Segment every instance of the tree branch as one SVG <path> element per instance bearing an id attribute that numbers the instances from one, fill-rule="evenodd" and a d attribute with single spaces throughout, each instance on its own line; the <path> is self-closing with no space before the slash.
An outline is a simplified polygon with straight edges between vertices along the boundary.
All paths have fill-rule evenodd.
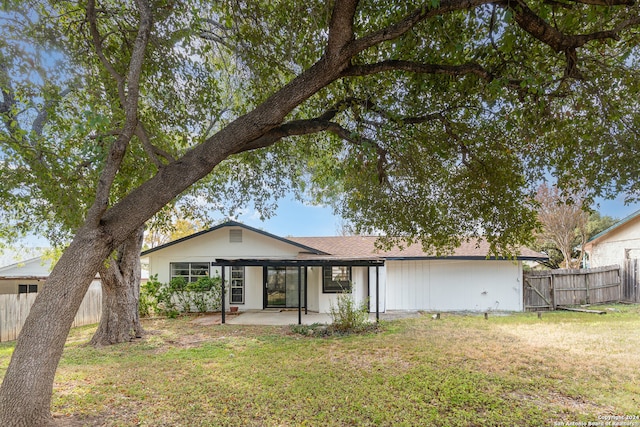
<path id="1" fill-rule="evenodd" d="M 39 111 L 32 125 L 31 129 L 34 134 L 40 137 L 42 136 L 42 132 L 48 118 L 48 109 L 56 102 L 52 100 L 48 100 Z M 70 93 L 71 93 L 72 89 L 68 88 L 59 93 L 59 98 L 63 98 Z"/>
<path id="2" fill-rule="evenodd" d="M 125 110 L 125 121 L 122 132 L 112 145 L 103 170 L 100 177 L 96 191 L 96 197 L 87 215 L 87 221 L 97 224 L 108 206 L 110 190 L 116 176 L 129 143 L 138 126 L 137 118 L 139 91 L 139 83 L 147 45 L 153 23 L 151 10 L 147 0 L 137 0 L 140 16 L 138 32 L 134 44 L 129 65 L 129 72 L 127 78 L 127 93 L 123 106 Z"/>
<path id="3" fill-rule="evenodd" d="M 89 25 L 93 45 L 96 53 L 100 61 L 115 81 L 117 85 L 119 99 L 122 105 L 124 105 L 126 101 L 125 86 L 125 81 L 123 76 L 119 74 L 112 64 L 106 57 L 102 49 L 102 40 L 97 25 L 97 19 L 95 5 L 95 0 L 89 0 L 87 6 L 86 14 Z"/>
<path id="4" fill-rule="evenodd" d="M 425 3 L 417 8 L 403 19 L 396 23 L 372 33 L 349 44 L 349 55 L 352 56 L 382 42 L 389 41 L 399 37 L 414 27 L 419 22 L 432 17 L 459 10 L 470 9 L 485 4 L 491 3 L 491 0 L 441 0 L 438 7 L 433 7 L 431 2 Z"/>
<path id="5" fill-rule="evenodd" d="M 561 52 L 571 49 L 576 49 L 591 41 L 596 40 L 612 39 L 618 40 L 620 32 L 626 28 L 640 23 L 640 17 L 637 17 L 623 21 L 611 30 L 579 35 L 569 35 L 563 33 L 547 22 L 530 9 L 524 0 L 500 0 L 496 3 L 513 11 L 515 20 L 521 28 L 537 39 L 548 45 L 557 52 Z"/>
<path id="6" fill-rule="evenodd" d="M 0 87 L 3 99 L 0 105 L 0 114 L 3 115 L 3 121 L 9 133 L 11 133 L 11 123 L 14 118 L 10 111 L 16 106 L 15 95 L 11 83 L 7 62 L 4 57 L 0 53 Z"/>
<path id="7" fill-rule="evenodd" d="M 380 184 L 388 182 L 388 179 L 386 171 L 388 151 L 374 141 L 368 138 L 359 136 L 358 138 L 354 138 L 349 130 L 334 122 L 330 122 L 327 131 L 352 144 L 361 146 L 365 143 L 375 146 L 378 157 L 377 162 L 377 168 L 378 180 Z"/>
<path id="8" fill-rule="evenodd" d="M 161 159 L 162 158 L 169 162 L 171 162 L 175 160 L 169 153 L 156 146 L 152 144 L 146 130 L 142 124 L 143 123 L 138 123 L 135 134 L 141 142 L 144 150 L 147 154 L 153 163 L 159 168 L 161 168 L 165 166 Z"/>
<path id="9" fill-rule="evenodd" d="M 230 154 L 236 154 L 261 148 L 265 148 L 286 137 L 295 136 L 307 135 L 324 131 L 328 128 L 331 122 L 328 120 L 317 118 L 316 119 L 298 120 L 289 122 L 272 129 L 260 137 L 240 147 Z"/>
<path id="10" fill-rule="evenodd" d="M 344 70 L 342 74 L 343 77 L 352 76 L 363 76 L 375 74 L 388 71 L 405 71 L 424 74 L 443 74 L 451 76 L 475 75 L 489 82 L 495 79 L 493 74 L 480 65 L 475 63 L 470 63 L 458 65 L 425 64 L 401 60 L 389 60 L 373 64 L 357 65 L 351 66 Z M 513 86 L 519 86 L 520 81 L 512 80 L 508 83 Z"/>
<path id="11" fill-rule="evenodd" d="M 564 52 L 567 59 L 567 66 L 565 73 L 568 77 L 582 78 L 581 74 L 578 69 L 577 48 L 581 47 L 590 41 L 611 39 L 618 40 L 620 32 L 628 27 L 640 24 L 640 17 L 635 17 L 624 21 L 615 26 L 612 30 L 602 31 L 587 34 L 573 35 L 564 34 L 539 16 L 532 10 L 527 5 L 524 0 L 500 0 L 496 3 L 512 11 L 514 15 L 514 19 L 521 28 L 534 37 L 549 46 L 557 52 Z M 574 0 L 587 4 L 593 4 L 587 2 L 592 0 L 581 1 L 582 0 Z M 615 1 L 611 4 L 628 4 Z M 595 2 L 600 2 L 601 0 L 593 0 Z M 608 0 L 602 0 L 604 2 Z"/>
<path id="12" fill-rule="evenodd" d="M 569 1 L 588 5 L 605 6 L 621 6 L 619 5 L 631 6 L 635 4 L 635 0 L 566 0 Z"/>
<path id="13" fill-rule="evenodd" d="M 341 56 L 342 50 L 347 44 L 353 40 L 353 22 L 358 3 L 358 0 L 336 0 L 332 13 L 329 28 L 329 36 L 325 54 L 328 58 Z"/>
<path id="14" fill-rule="evenodd" d="M 233 46 L 229 43 L 221 36 L 215 33 L 214 30 L 210 29 L 201 28 L 199 34 L 202 39 L 213 41 L 222 45 L 231 50 L 233 50 Z M 216 29 L 224 33 L 227 31 L 226 27 L 220 24 L 214 20 L 207 18 L 203 18 L 203 22 L 207 23 Z"/>

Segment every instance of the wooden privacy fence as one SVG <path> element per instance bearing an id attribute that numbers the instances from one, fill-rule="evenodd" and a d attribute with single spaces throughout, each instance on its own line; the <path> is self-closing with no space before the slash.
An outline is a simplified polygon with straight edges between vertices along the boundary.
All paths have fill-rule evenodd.
<path id="1" fill-rule="evenodd" d="M 22 328 L 37 294 L 33 293 L 15 294 L 0 295 L 0 342 L 15 340 Z M 74 319 L 73 326 L 74 327 L 97 323 L 99 322 L 101 314 L 102 300 L 102 295 L 101 288 L 91 286 L 87 292 Z"/>
<path id="2" fill-rule="evenodd" d="M 557 307 L 582 304 L 590 304 L 621 301 L 622 297 L 622 285 L 619 265 L 586 269 L 565 269 L 528 272 L 524 274 L 524 306 L 526 311 L 547 310 L 553 310 Z"/>

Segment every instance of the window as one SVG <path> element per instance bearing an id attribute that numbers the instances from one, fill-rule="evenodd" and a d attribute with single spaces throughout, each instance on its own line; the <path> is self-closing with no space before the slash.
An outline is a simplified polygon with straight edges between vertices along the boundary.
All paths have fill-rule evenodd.
<path id="1" fill-rule="evenodd" d="M 18 287 L 18 294 L 33 293 L 37 293 L 38 291 L 38 285 L 36 284 L 19 284 Z"/>
<path id="2" fill-rule="evenodd" d="M 230 299 L 230 304 L 244 304 L 245 274 L 245 268 L 243 267 L 232 266 L 231 269 Z"/>
<path id="3" fill-rule="evenodd" d="M 196 282 L 199 278 L 204 277 L 209 277 L 209 263 L 205 262 L 191 263 L 171 263 L 170 266 L 171 271 L 170 278 L 173 279 L 179 277 L 184 278 L 187 283 L 192 282 Z"/>
<path id="4" fill-rule="evenodd" d="M 323 293 L 336 293 L 351 292 L 351 268 L 347 266 L 323 266 Z"/>

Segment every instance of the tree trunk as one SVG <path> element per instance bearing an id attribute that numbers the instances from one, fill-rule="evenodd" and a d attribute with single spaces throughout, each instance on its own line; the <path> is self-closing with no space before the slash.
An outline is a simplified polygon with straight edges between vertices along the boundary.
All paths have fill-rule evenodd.
<path id="1" fill-rule="evenodd" d="M 129 341 L 134 338 L 142 336 L 143 330 L 140 321 L 138 307 L 140 288 L 140 275 L 141 271 L 140 256 L 143 241 L 144 227 L 138 227 L 117 250 L 114 257 L 110 258 L 99 269 L 102 285 L 102 316 L 97 330 L 89 344 L 96 346 L 105 346 Z"/>
<path id="2" fill-rule="evenodd" d="M 33 305 L 20 334 L 10 363 L 0 389 L 0 425 L 4 427 L 17 426 L 46 426 L 51 422 L 50 405 L 55 372 L 74 318 L 88 288 L 100 266 L 112 250 L 110 246 L 111 239 L 94 228 L 83 227 L 59 260 Z"/>
<path id="3" fill-rule="evenodd" d="M 51 420 L 50 407 L 55 372 L 74 318 L 89 285 L 107 257 L 134 232 L 165 205 L 191 185 L 207 175 L 218 164 L 232 154 L 274 144 L 278 139 L 266 139 L 260 146 L 254 142 L 283 122 L 285 116 L 297 106 L 337 78 L 348 64 L 348 51 L 339 49 L 325 56 L 309 69 L 279 90 L 252 111 L 234 121 L 202 143 L 194 147 L 179 159 L 160 169 L 156 175 L 142 184 L 113 206 L 107 207 L 102 198 L 96 199 L 83 226 L 54 268 L 41 293 L 37 297 L 20 335 L 0 390 L 0 427 L 45 425 Z"/>

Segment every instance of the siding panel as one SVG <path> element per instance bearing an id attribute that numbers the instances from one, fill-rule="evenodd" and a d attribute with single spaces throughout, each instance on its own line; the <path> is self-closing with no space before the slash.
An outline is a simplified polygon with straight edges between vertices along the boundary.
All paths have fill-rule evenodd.
<path id="1" fill-rule="evenodd" d="M 499 310 L 518 311 L 522 310 L 521 269 L 519 263 L 511 261 L 491 261 L 487 260 L 477 261 L 453 260 L 424 260 L 420 261 L 387 261 L 388 279 L 387 308 L 391 310 L 441 310 L 445 311 L 462 310 L 484 311 L 489 310 Z"/>

